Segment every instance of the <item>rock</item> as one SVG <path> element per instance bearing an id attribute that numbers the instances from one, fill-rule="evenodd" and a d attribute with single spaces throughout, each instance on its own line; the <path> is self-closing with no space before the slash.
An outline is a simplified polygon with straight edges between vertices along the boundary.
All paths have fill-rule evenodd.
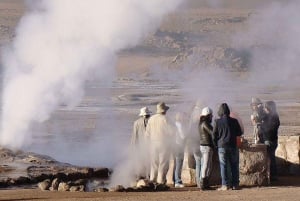
<path id="1" fill-rule="evenodd" d="M 278 173 L 282 175 L 291 174 L 296 175 L 300 175 L 300 135 L 295 135 L 297 136 L 279 136 L 278 141 L 278 146 L 276 152 L 276 160 L 278 167 Z"/>
<path id="2" fill-rule="evenodd" d="M 94 192 L 108 192 L 110 190 L 106 188 L 97 188 L 99 189 L 95 189 Z"/>
<path id="3" fill-rule="evenodd" d="M 290 164 L 289 171 L 291 174 L 296 174 L 300 175 L 300 136 L 290 136 L 288 140 L 287 138 L 286 144 L 287 160 Z"/>
<path id="4" fill-rule="evenodd" d="M 112 171 L 107 168 L 94 168 L 93 171 L 93 175 L 94 177 L 103 178 L 107 178 L 111 172 Z"/>
<path id="5" fill-rule="evenodd" d="M 267 165 L 266 160 L 267 160 L 266 147 L 265 145 L 262 145 L 262 147 L 254 147 L 250 149 L 250 148 L 245 149 L 241 149 L 240 160 L 240 173 L 243 174 L 250 174 L 262 171 L 266 169 L 267 169 Z"/>
<path id="6" fill-rule="evenodd" d="M 69 190 L 71 192 L 84 192 L 84 188 L 85 190 L 84 185 L 79 185 L 77 186 L 71 186 Z"/>
<path id="7" fill-rule="evenodd" d="M 147 186 L 149 185 L 149 181 L 144 179 L 140 179 L 137 183 L 136 186 L 137 188 Z"/>
<path id="8" fill-rule="evenodd" d="M 247 186 L 259 186 L 266 185 L 270 182 L 269 181 L 268 177 L 264 173 L 256 172 L 255 173 L 247 175 L 248 174 L 240 174 L 240 184 L 243 185 L 247 184 Z"/>
<path id="9" fill-rule="evenodd" d="M 157 184 L 155 187 L 155 191 L 166 191 L 170 189 L 170 187 L 164 184 Z"/>
<path id="10" fill-rule="evenodd" d="M 43 181 L 38 183 L 38 187 L 43 191 L 49 190 L 49 188 L 51 185 L 51 181 L 48 179 Z"/>
<path id="11" fill-rule="evenodd" d="M 59 182 L 58 191 L 69 191 L 70 188 L 69 184 L 65 183 L 66 182 L 61 182 L 60 184 Z"/>
<path id="12" fill-rule="evenodd" d="M 74 184 L 77 185 L 84 185 L 84 187 L 87 183 L 87 180 L 85 179 L 79 179 L 75 181 Z"/>
<path id="13" fill-rule="evenodd" d="M 156 188 L 155 184 L 152 182 L 150 182 L 145 186 L 138 187 L 134 190 L 142 192 L 151 192 L 157 190 L 154 188 Z"/>
<path id="14" fill-rule="evenodd" d="M 267 149 L 266 145 L 262 144 L 258 144 L 260 145 L 248 146 L 249 147 L 243 146 L 243 147 L 240 151 L 240 163 L 239 167 L 240 171 L 240 185 L 250 186 L 259 185 L 257 186 L 268 185 L 269 183 L 269 167 L 268 162 Z"/>
<path id="15" fill-rule="evenodd" d="M 109 189 L 110 192 L 124 192 L 125 190 L 125 189 L 122 185 L 118 185 Z"/>
<path id="16" fill-rule="evenodd" d="M 55 178 L 52 182 L 51 186 L 51 190 L 56 190 L 54 191 L 58 190 L 59 182 L 60 184 L 61 180 L 57 178 Z"/>

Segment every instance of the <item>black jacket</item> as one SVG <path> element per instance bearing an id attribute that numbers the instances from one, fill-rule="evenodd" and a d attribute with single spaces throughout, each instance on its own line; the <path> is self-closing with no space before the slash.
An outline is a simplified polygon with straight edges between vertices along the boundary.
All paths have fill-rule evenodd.
<path id="1" fill-rule="evenodd" d="M 213 147 L 214 143 L 213 145 L 213 135 L 212 137 L 213 128 L 211 124 L 205 121 L 199 124 L 199 129 L 200 141 L 200 145 L 204 145 Z"/>
<path id="2" fill-rule="evenodd" d="M 263 138 L 263 141 L 270 141 L 276 143 L 277 143 L 278 139 L 278 131 L 280 124 L 280 122 L 279 117 L 277 113 L 273 113 L 275 114 L 268 114 L 264 120 L 261 126 Z"/>
<path id="3" fill-rule="evenodd" d="M 215 125 L 213 131 L 213 133 L 214 141 L 218 148 L 235 148 L 236 146 L 236 137 L 242 135 L 242 131 L 237 119 L 229 117 L 230 111 L 228 105 L 224 102 L 220 107 L 218 113 L 218 115 L 221 117 L 215 121 Z"/>

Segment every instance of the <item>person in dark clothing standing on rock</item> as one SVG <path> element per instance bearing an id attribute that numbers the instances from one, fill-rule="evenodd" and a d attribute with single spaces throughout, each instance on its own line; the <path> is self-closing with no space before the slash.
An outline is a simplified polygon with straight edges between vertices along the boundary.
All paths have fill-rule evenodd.
<path id="1" fill-rule="evenodd" d="M 262 143 L 263 143 L 261 125 L 265 117 L 264 105 L 263 105 L 262 101 L 258 98 L 252 98 L 251 102 L 251 106 L 250 104 L 252 111 L 251 120 L 254 127 L 253 131 L 254 141 L 255 144 Z"/>
<path id="2" fill-rule="evenodd" d="M 278 145 L 278 131 L 280 124 L 279 116 L 276 109 L 276 105 L 274 101 L 266 101 L 265 104 L 264 108 L 266 113 L 266 116 L 262 124 L 263 143 L 267 146 L 267 150 L 270 163 L 270 180 L 273 181 L 277 180 L 277 170 L 275 152 Z"/>
<path id="3" fill-rule="evenodd" d="M 199 128 L 200 142 L 201 162 L 201 173 L 200 186 L 201 190 L 204 190 L 209 189 L 209 183 L 208 179 L 210 175 L 212 168 L 212 159 L 214 146 L 213 141 L 213 135 L 212 137 L 213 128 L 211 124 L 213 115 L 212 116 L 213 110 L 208 107 L 202 108 L 202 112 L 200 117 Z"/>
<path id="4" fill-rule="evenodd" d="M 220 118 L 216 120 L 214 130 L 213 128 L 213 133 L 215 144 L 217 145 L 220 164 L 221 177 L 222 181 L 222 186 L 217 189 L 223 191 L 229 189 L 229 179 L 231 175 L 232 181 L 232 190 L 239 190 L 239 152 L 237 146 L 236 140 L 237 136 L 242 136 L 242 131 L 237 119 L 230 117 L 230 109 L 226 103 L 222 103 L 219 108 L 218 114 Z M 230 165 L 230 174 L 228 171 L 228 165 Z"/>

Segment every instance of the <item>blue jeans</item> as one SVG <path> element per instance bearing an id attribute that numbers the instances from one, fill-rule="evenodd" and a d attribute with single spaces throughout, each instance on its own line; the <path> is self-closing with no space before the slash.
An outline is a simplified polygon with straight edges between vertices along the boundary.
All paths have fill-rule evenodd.
<path id="1" fill-rule="evenodd" d="M 239 184 L 239 152 L 238 148 L 218 148 L 218 152 L 220 164 L 221 177 L 222 181 L 222 185 L 228 186 L 230 185 L 234 186 L 238 186 Z M 230 177 L 232 180 L 232 184 L 230 184 Z M 230 167 L 230 172 L 229 170 Z"/>
<path id="2" fill-rule="evenodd" d="M 212 170 L 212 162 L 213 152 L 213 148 L 209 146 L 201 146 L 200 144 L 201 160 L 201 178 L 207 178 L 209 177 Z"/>
<path id="3" fill-rule="evenodd" d="M 194 157 L 195 159 L 196 167 L 195 172 L 197 187 L 201 188 L 200 187 L 201 173 L 201 158 L 200 145 L 199 147 L 194 149 L 193 152 Z"/>
<path id="4" fill-rule="evenodd" d="M 277 176 L 277 172 L 276 159 L 275 152 L 277 148 L 278 144 L 277 142 L 267 141 L 266 141 L 263 143 L 267 145 L 267 150 L 268 156 L 270 163 L 270 178 L 271 180 L 275 178 Z"/>
<path id="5" fill-rule="evenodd" d="M 175 184 L 182 184 L 181 176 L 183 163 L 184 157 L 184 153 L 182 152 L 178 153 L 176 153 L 175 158 L 175 167 L 174 176 Z"/>

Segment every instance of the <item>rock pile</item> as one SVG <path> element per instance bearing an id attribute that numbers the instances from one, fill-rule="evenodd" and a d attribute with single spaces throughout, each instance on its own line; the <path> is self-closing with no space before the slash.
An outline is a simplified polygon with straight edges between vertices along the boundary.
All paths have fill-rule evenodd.
<path id="1" fill-rule="evenodd" d="M 66 182 L 70 187 L 75 186 L 81 186 L 77 184 L 80 179 L 99 178 L 103 179 L 108 177 L 111 171 L 107 168 L 97 168 L 83 167 L 75 166 L 70 164 L 58 162 L 50 157 L 33 153 L 29 153 L 21 151 L 14 151 L 4 148 L 0 148 L 0 187 L 5 187 L 21 185 L 36 184 L 40 182 L 39 187 L 42 189 L 47 189 L 47 183 L 51 183 L 53 189 L 58 189 L 62 181 Z M 71 185 L 70 181 L 77 181 L 76 185 Z M 71 189 L 74 190 L 75 187 Z"/>
<path id="2" fill-rule="evenodd" d="M 126 188 L 125 187 L 121 185 L 117 185 L 108 189 L 104 188 L 99 188 L 94 190 L 94 191 L 99 192 L 138 192 L 152 192 L 163 191 L 167 191 L 171 188 L 167 185 L 163 184 L 157 184 L 145 179 L 142 179 L 138 181 L 137 182 L 134 186 Z"/>
<path id="3" fill-rule="evenodd" d="M 71 181 L 63 181 L 58 178 L 56 178 L 51 181 L 50 179 L 47 179 L 43 181 L 38 183 L 38 187 L 43 191 L 49 190 L 52 191 L 63 191 L 80 192 L 84 192 L 86 188 L 86 185 L 87 181 L 83 179 L 80 179 L 73 182 Z"/>

